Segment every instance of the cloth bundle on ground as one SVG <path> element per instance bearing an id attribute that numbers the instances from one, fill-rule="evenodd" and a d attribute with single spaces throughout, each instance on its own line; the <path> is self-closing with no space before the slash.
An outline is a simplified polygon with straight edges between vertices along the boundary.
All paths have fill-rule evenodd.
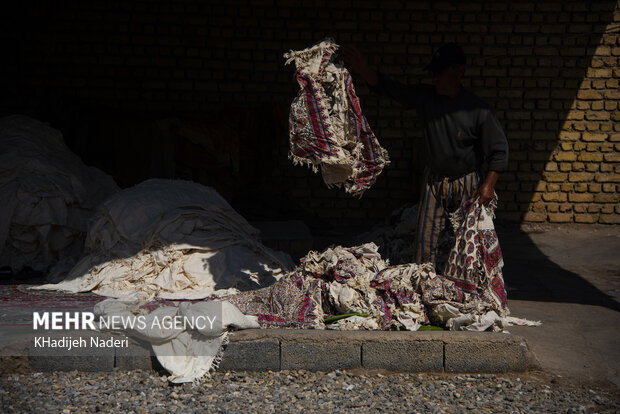
<path id="1" fill-rule="evenodd" d="M 259 233 L 214 190 L 196 183 L 177 180 L 151 179 L 116 194 L 104 202 L 95 215 L 88 231 L 86 242 L 87 253 L 71 271 L 68 277 L 58 284 L 41 286 L 36 288 L 78 292 L 91 291 L 105 296 L 122 297 L 139 292 L 146 293 L 149 298 L 159 297 L 173 299 L 197 299 L 213 296 L 229 295 L 248 289 L 255 289 L 269 285 L 295 266 L 289 255 L 264 247 L 259 239 Z"/>
<path id="2" fill-rule="evenodd" d="M 65 145 L 61 132 L 37 120 L 21 115 L 14 115 L 0 119 L 0 219 L 0 266 L 8 266 L 19 272 L 25 265 L 37 271 L 46 271 L 55 266 L 54 271 L 68 270 L 81 255 L 88 221 L 97 205 L 110 195 L 118 191 L 118 187 L 110 177 L 94 167 L 88 167 Z"/>
<path id="3" fill-rule="evenodd" d="M 294 163 L 312 165 L 315 172 L 320 165 L 324 182 L 329 186 L 343 186 L 346 192 L 360 196 L 371 187 L 384 167 L 389 163 L 387 151 L 381 147 L 363 114 L 348 70 L 334 60 L 334 53 L 339 47 L 332 39 L 328 38 L 307 49 L 286 53 L 287 64 L 294 61 L 296 66 L 296 77 L 301 89 L 298 95 L 291 104 L 289 120 L 290 140 L 290 157 Z"/>
<path id="4" fill-rule="evenodd" d="M 172 373 L 171 380 L 177 382 L 189 381 L 208 374 L 220 353 L 214 349 L 224 344 L 227 325 L 239 327 L 330 329 L 349 330 L 358 329 L 381 330 L 396 329 L 417 330 L 423 325 L 431 323 L 450 330 L 499 331 L 512 324 L 534 325 L 538 323 L 508 316 L 501 270 L 501 254 L 491 219 L 493 208 L 483 207 L 477 200 L 465 204 L 452 218 L 458 238 L 451 253 L 453 261 L 460 270 L 445 276 L 436 273 L 432 264 L 407 264 L 388 266 L 378 253 L 378 248 L 373 242 L 349 248 L 338 246 L 329 248 L 322 252 L 309 251 L 295 271 L 291 272 L 272 285 L 258 290 L 243 292 L 214 301 L 195 303 L 154 303 L 143 305 L 142 309 L 155 309 L 149 317 L 160 315 L 187 315 L 189 311 L 207 315 L 221 303 L 224 327 L 219 331 L 202 334 L 197 330 L 179 330 L 162 334 L 142 331 L 138 335 L 154 344 L 153 349 L 164 365 Z M 137 305 L 117 300 L 107 300 L 97 313 L 101 315 L 113 315 L 112 311 L 137 313 Z M 343 316 L 334 323 L 328 323 L 337 315 Z M 476 245 L 469 251 L 469 240 Z M 203 357 L 207 349 L 209 357 Z"/>
<path id="5" fill-rule="evenodd" d="M 381 258 L 374 242 L 359 246 L 346 248 L 339 246 L 328 249 L 321 253 L 311 251 L 296 270 L 271 286 L 255 291 L 244 292 L 225 299 L 241 310 L 244 314 L 257 316 L 260 326 L 266 328 L 275 327 L 329 329 L 357 329 L 384 330 L 395 329 L 418 330 L 422 325 L 431 323 L 454 329 L 454 319 L 467 316 L 459 321 L 458 330 L 491 330 L 500 331 L 511 321 L 506 318 L 508 309 L 488 300 L 490 286 L 485 285 L 471 291 L 464 291 L 448 278 L 436 273 L 432 264 L 408 264 L 389 266 Z M 326 326 L 325 320 L 337 315 L 351 315 Z"/>
<path id="6" fill-rule="evenodd" d="M 111 320 L 140 321 L 132 324 L 127 323 L 126 334 L 151 343 L 153 351 L 162 366 L 171 373 L 169 380 L 175 383 L 191 382 L 201 378 L 211 370 L 217 368 L 222 355 L 222 348 L 227 342 L 228 330 L 257 328 L 256 318 L 246 316 L 228 302 L 216 301 L 203 301 L 195 303 L 184 302 L 178 305 L 164 301 L 152 302 L 147 304 L 139 303 L 140 295 L 136 294 L 124 299 L 107 299 L 94 306 L 94 315 Z"/>
<path id="7" fill-rule="evenodd" d="M 332 247 L 320 253 L 310 251 L 296 270 L 270 287 L 225 298 L 246 314 L 258 316 L 258 322 L 264 327 L 275 327 L 379 329 L 402 328 L 414 330 L 429 322 L 444 326 L 450 329 L 473 330 L 502 330 L 505 325 L 528 323 L 522 320 L 510 317 L 501 270 L 503 266 L 501 251 L 493 224 L 494 204 L 483 207 L 476 198 L 465 203 L 452 217 L 456 238 L 450 256 L 454 267 L 447 270 L 445 275 L 437 273 L 432 265 L 412 263 L 390 266 L 380 257 L 376 244 L 370 243 L 355 247 Z M 324 326 L 324 317 L 353 313 L 364 314 L 342 319 L 334 326 Z"/>

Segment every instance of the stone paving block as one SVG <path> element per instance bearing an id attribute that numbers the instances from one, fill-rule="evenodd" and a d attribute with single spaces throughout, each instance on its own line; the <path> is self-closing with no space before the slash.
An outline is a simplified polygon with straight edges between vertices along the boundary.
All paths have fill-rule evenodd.
<path id="1" fill-rule="evenodd" d="M 392 342 L 367 342 L 362 345 L 362 364 L 364 368 L 371 369 L 384 369 L 393 371 L 410 372 L 441 372 L 443 369 L 443 341 L 394 341 Z"/>
<path id="2" fill-rule="evenodd" d="M 280 344 L 278 340 L 265 340 L 253 342 L 232 342 L 225 346 L 223 357 L 217 370 L 221 371 L 266 371 L 270 370 L 275 371 L 280 370 Z"/>
<path id="3" fill-rule="evenodd" d="M 528 351 L 526 343 L 522 341 L 506 340 L 508 341 L 500 341 L 486 342 L 482 341 L 458 342 L 446 343 L 444 351 L 445 355 L 444 369 L 448 372 L 466 372 L 489 373 L 507 372 L 511 371 L 516 372 L 526 371 L 528 368 Z"/>
<path id="4" fill-rule="evenodd" d="M 49 346 L 37 346 L 34 341 L 30 344 L 29 353 L 29 362 L 32 369 L 36 371 L 69 371 L 73 370 L 93 372 L 97 372 L 112 371 L 114 367 L 115 355 L 115 349 L 111 347 L 90 347 L 90 338 L 94 336 L 107 341 L 113 335 L 105 334 L 94 334 L 86 332 L 75 333 L 74 331 L 63 334 L 57 334 L 43 333 L 39 336 L 57 340 L 63 337 L 75 339 L 83 338 L 86 343 L 87 347 L 74 347 L 68 350 L 68 347 L 58 348 L 53 348 Z"/>
<path id="5" fill-rule="evenodd" d="M 248 370 L 257 371 L 297 369 L 324 371 L 359 368 L 411 372 L 437 372 L 443 370 L 450 372 L 490 372 L 524 371 L 530 368 L 533 355 L 524 339 L 515 335 L 481 332 L 375 332 L 357 331 L 345 332 L 310 330 L 256 329 L 235 332 L 230 335 L 230 341 L 225 350 L 219 370 Z M 148 343 L 130 339 L 130 348 L 77 348 L 67 351 L 33 347 L 30 335 L 14 334 L 10 344 L 17 349 L 24 349 L 23 354 L 13 350 L 14 356 L 24 355 L 25 361 L 36 371 L 63 371 L 70 370 L 93 371 L 110 371 L 115 367 L 126 370 L 137 369 L 157 369 L 158 364 Z M 64 336 L 82 336 L 86 338 L 93 335 L 82 332 L 64 332 Z M 111 334 L 95 334 L 102 339 L 111 338 Z M 45 336 L 63 337 L 57 333 L 41 333 Z"/>
<path id="6" fill-rule="evenodd" d="M 361 345 L 334 344 L 316 343 L 281 343 L 281 370 L 294 370 L 301 369 L 313 371 L 330 371 L 338 369 L 349 369 L 361 367 Z"/>
<path id="7" fill-rule="evenodd" d="M 145 370 L 150 370 L 154 367 L 152 363 L 153 353 L 150 344 L 133 339 L 129 339 L 129 348 L 117 348 L 115 352 L 115 367 L 122 370 L 132 370 L 136 369 Z"/>

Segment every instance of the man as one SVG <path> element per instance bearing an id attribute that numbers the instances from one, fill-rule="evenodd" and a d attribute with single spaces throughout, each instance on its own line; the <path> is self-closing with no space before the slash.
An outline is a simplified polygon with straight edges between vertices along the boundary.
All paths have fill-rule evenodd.
<path id="1" fill-rule="evenodd" d="M 464 74 L 466 60 L 462 49 L 454 43 L 442 45 L 434 54 L 425 69 L 432 73 L 433 85 L 405 85 L 389 78 L 370 68 L 358 50 L 351 46 L 343 48 L 345 61 L 365 79 L 372 89 L 388 95 L 408 109 L 415 108 L 423 124 L 426 165 L 422 192 L 419 205 L 414 262 L 419 263 L 433 262 L 438 272 L 442 272 L 450 246 L 446 234 L 452 230 L 448 217 L 462 202 L 477 196 L 483 204 L 488 204 L 495 196 L 494 188 L 500 172 L 506 170 L 508 159 L 508 143 L 501 126 L 490 107 L 472 92 L 461 85 L 461 80 Z M 446 240 L 447 244 L 440 249 L 440 239 Z"/>

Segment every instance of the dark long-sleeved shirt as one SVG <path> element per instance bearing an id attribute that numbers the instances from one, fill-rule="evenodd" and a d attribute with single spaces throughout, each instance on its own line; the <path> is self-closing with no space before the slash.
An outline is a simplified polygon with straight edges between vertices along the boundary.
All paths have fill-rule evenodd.
<path id="1" fill-rule="evenodd" d="M 438 94 L 433 85 L 405 85 L 380 74 L 378 85 L 371 88 L 391 97 L 409 109 L 415 108 L 423 124 L 424 132 L 424 144 L 428 166 L 434 173 L 450 177 L 458 177 L 478 169 L 486 162 L 488 170 L 500 172 L 506 169 L 508 161 L 508 143 L 502 127 L 489 106 L 480 98 L 466 88 L 462 88 L 457 97 L 453 98 Z"/>

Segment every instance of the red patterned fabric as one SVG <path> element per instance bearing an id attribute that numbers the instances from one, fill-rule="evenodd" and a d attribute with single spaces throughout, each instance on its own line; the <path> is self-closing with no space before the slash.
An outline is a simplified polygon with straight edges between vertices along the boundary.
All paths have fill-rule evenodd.
<path id="1" fill-rule="evenodd" d="M 506 294 L 502 272 L 503 263 L 502 254 L 497 235 L 493 225 L 494 203 L 489 206 L 483 206 L 476 197 L 465 202 L 451 217 L 456 237 L 454 245 L 450 253 L 449 260 L 444 271 L 444 275 L 464 291 L 479 295 L 483 301 L 490 302 L 491 306 L 499 315 L 504 316 L 508 313 Z"/>
<path id="2" fill-rule="evenodd" d="M 338 47 L 331 39 L 327 39 L 311 47 L 300 51 L 292 51 L 286 54 L 287 63 L 294 61 L 297 67 L 296 76 L 300 89 L 298 96 L 292 102 L 289 116 L 290 156 L 294 163 L 310 165 L 316 172 L 320 166 L 324 182 L 329 186 L 343 186 L 346 192 L 360 196 L 373 185 L 384 166 L 389 163 L 387 151 L 381 147 L 364 116 L 349 73 L 340 63 L 334 61 L 333 56 Z"/>

